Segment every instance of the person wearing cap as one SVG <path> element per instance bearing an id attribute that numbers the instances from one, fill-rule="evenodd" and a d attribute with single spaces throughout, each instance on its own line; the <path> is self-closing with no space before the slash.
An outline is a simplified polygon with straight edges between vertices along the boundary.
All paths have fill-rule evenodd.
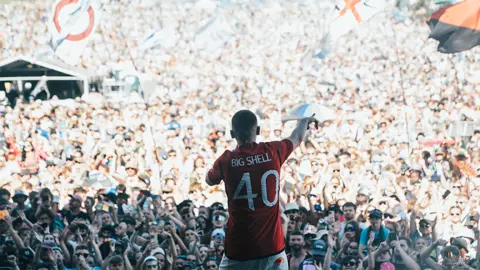
<path id="1" fill-rule="evenodd" d="M 222 245 L 223 245 L 225 237 L 225 230 L 223 229 L 214 229 L 211 234 L 211 241 L 216 249 L 218 247 Z"/>
<path id="2" fill-rule="evenodd" d="M 163 248 L 157 247 L 159 248 L 156 248 L 150 252 L 151 256 L 155 257 L 157 259 L 159 266 L 159 270 L 164 269 L 164 267 L 166 264 L 167 263 L 165 250 Z"/>
<path id="3" fill-rule="evenodd" d="M 431 244 L 436 240 L 435 223 L 432 221 L 425 219 L 421 219 L 419 222 L 419 230 L 417 230 L 416 221 L 415 219 L 416 217 L 415 211 L 412 211 L 410 223 L 411 232 L 410 237 L 414 242 L 419 238 L 423 238 L 428 241 L 430 245 Z"/>
<path id="4" fill-rule="evenodd" d="M 12 211 L 11 216 L 13 217 L 17 217 L 18 215 L 18 211 L 24 211 L 28 208 L 27 207 L 25 203 L 28 198 L 28 196 L 21 190 L 16 190 L 14 195 L 12 199 L 15 204 L 16 202 L 16 206 Z"/>
<path id="5" fill-rule="evenodd" d="M 360 237 L 359 254 L 358 254 L 360 258 L 364 258 L 365 256 L 364 252 L 367 246 L 367 242 L 369 238 L 370 232 L 374 232 L 374 238 L 373 247 L 379 247 L 380 243 L 386 240 L 389 234 L 389 230 L 382 225 L 383 216 L 382 212 L 378 209 L 373 209 L 369 214 L 370 226 L 362 230 Z"/>
<path id="6" fill-rule="evenodd" d="M 299 208 L 298 204 L 293 202 L 294 203 L 287 203 L 284 210 L 284 214 L 288 217 L 290 221 L 292 221 L 296 220 L 296 219 L 299 214 Z"/>
<path id="7" fill-rule="evenodd" d="M 356 197 L 355 205 L 358 207 L 365 205 L 368 203 L 371 193 L 366 187 L 361 187 L 358 191 Z"/>
<path id="8" fill-rule="evenodd" d="M 304 237 L 305 241 L 305 250 L 310 253 L 312 252 L 313 244 L 313 240 L 317 235 L 317 231 L 314 225 L 306 224 L 303 230 Z"/>
<path id="9" fill-rule="evenodd" d="M 327 255 L 327 249 L 328 249 L 326 241 L 321 239 L 318 239 L 313 241 L 312 246 L 312 257 L 304 259 L 297 269 L 323 269 L 319 267 L 323 264 L 324 264 L 326 253 Z M 333 262 L 332 262 L 329 267 L 328 269 L 339 269 L 338 265 Z M 325 269 L 327 268 L 322 268 Z"/>
<path id="10" fill-rule="evenodd" d="M 91 217 L 86 213 L 82 211 L 81 210 L 82 203 L 83 199 L 82 196 L 78 195 L 79 194 L 75 194 L 73 195 L 69 195 L 70 199 L 70 204 L 69 202 L 68 208 L 61 211 L 59 212 L 63 215 L 62 216 L 66 218 L 69 224 L 71 223 L 77 218 L 85 219 L 90 221 L 91 223 Z"/>
<path id="11" fill-rule="evenodd" d="M 124 222 L 127 226 L 127 235 L 130 236 L 134 233 L 136 224 L 137 224 L 135 218 L 129 215 L 123 215 L 120 220 L 120 222 Z M 119 210 L 120 212 L 120 209 Z"/>
<path id="12" fill-rule="evenodd" d="M 448 269 L 453 269 L 453 266 L 460 262 L 460 252 L 459 248 L 453 245 L 449 246 L 446 246 L 448 242 L 442 239 L 439 239 L 423 251 L 421 252 L 420 257 L 427 265 L 430 268 L 435 270 Z M 442 264 L 435 262 L 430 256 L 431 253 L 435 251 L 439 247 L 443 247 L 441 254 L 443 259 Z"/>
<path id="13" fill-rule="evenodd" d="M 452 246 L 456 246 L 459 249 L 460 253 L 460 258 L 464 259 L 463 260 L 467 259 L 467 256 L 469 252 L 469 244 L 466 239 L 459 237 L 458 237 L 451 240 L 451 244 Z"/>
<path id="14" fill-rule="evenodd" d="M 341 210 L 338 204 L 331 204 L 327 209 L 327 216 L 331 214 L 334 215 L 335 219 L 335 221 L 338 221 L 340 218 L 342 214 Z"/>
<path id="15" fill-rule="evenodd" d="M 130 196 L 127 194 L 122 192 L 117 194 L 117 198 L 116 202 L 119 209 L 120 209 L 123 204 L 128 204 L 128 200 Z"/>
<path id="16" fill-rule="evenodd" d="M 11 194 L 8 190 L 4 188 L 0 188 L 0 197 L 1 197 L 8 201 L 10 200 Z"/>
<path id="17" fill-rule="evenodd" d="M 28 266 L 34 262 L 34 254 L 35 254 L 31 248 L 25 248 L 20 250 L 19 251 L 19 257 L 18 262 L 19 260 L 19 265 L 20 269 L 27 269 Z"/>

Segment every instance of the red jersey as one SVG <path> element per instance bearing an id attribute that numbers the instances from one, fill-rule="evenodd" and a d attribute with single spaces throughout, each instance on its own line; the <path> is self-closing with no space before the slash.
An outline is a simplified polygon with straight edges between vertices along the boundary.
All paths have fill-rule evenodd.
<path id="1" fill-rule="evenodd" d="M 225 188 L 228 198 L 228 205 L 229 217 L 227 225 L 225 244 L 225 253 L 228 258 L 235 260 L 251 260 L 278 254 L 285 249 L 285 245 L 279 209 L 280 171 L 282 165 L 294 149 L 293 143 L 287 139 L 280 141 L 260 143 L 251 142 L 232 151 L 225 151 L 215 162 L 213 167 L 208 173 L 209 180 L 215 184 L 219 184 L 223 178 L 226 188 Z"/>

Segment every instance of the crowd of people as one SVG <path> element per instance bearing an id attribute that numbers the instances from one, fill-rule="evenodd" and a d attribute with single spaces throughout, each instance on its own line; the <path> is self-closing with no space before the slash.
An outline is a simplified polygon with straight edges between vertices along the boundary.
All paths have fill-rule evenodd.
<path id="1" fill-rule="evenodd" d="M 334 110 L 336 118 L 323 122 L 317 130 L 311 130 L 302 144 L 288 159 L 281 172 L 280 200 L 289 269 L 478 269 L 478 225 L 480 210 L 480 128 L 463 135 L 451 129 L 460 121 L 480 121 L 480 52 L 478 48 L 456 55 L 443 55 L 436 52 L 435 42 L 427 40 L 428 28 L 419 18 L 421 11 L 412 11 L 408 20 L 397 23 L 386 11 L 340 40 L 335 48 L 324 60 L 312 58 L 312 51 L 324 30 L 325 1 L 258 1 L 254 3 L 165 1 L 113 1 L 102 1 L 103 19 L 82 58 L 82 66 L 104 76 L 117 65 L 135 66 L 138 71 L 154 74 L 158 87 L 145 102 L 137 97 L 126 101 L 106 100 L 96 93 L 71 101 L 18 101 L 15 107 L 3 107 L 0 116 L 0 265 L 7 268 L 52 270 L 57 269 L 217 269 L 224 250 L 225 225 L 230 215 L 223 186 L 210 187 L 205 182 L 205 175 L 217 156 L 236 145 L 228 134 L 231 116 L 240 108 L 253 109 L 260 120 L 260 141 L 279 140 L 289 135 L 295 125 L 281 120 L 295 104 L 318 103 Z M 34 56 L 48 41 L 48 1 L 0 3 L 0 36 L 0 59 L 21 55 Z M 205 20 L 221 12 L 236 34 L 223 49 L 207 54 L 196 49 L 192 37 Z M 170 48 L 137 49 L 144 34 L 169 24 L 176 29 L 176 45 Z"/>

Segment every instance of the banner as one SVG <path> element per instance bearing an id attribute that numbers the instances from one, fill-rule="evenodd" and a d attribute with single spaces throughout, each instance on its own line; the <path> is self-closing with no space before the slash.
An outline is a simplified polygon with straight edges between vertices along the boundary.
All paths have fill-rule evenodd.
<path id="1" fill-rule="evenodd" d="M 333 41 L 346 34 L 364 22 L 368 20 L 374 15 L 379 12 L 383 10 L 386 4 L 385 0 L 345 0 L 340 3 L 336 5 L 334 15 L 335 13 L 334 19 L 330 26 L 329 34 Z"/>
<path id="2" fill-rule="evenodd" d="M 93 34 L 98 24 L 100 16 L 100 10 L 98 1 L 84 0 L 57 0 L 53 6 L 52 12 L 49 21 L 49 28 L 51 35 L 51 46 L 55 53 L 55 55 L 63 61 L 71 65 L 77 64 L 89 40 Z"/>
<path id="3" fill-rule="evenodd" d="M 220 15 L 210 20 L 205 26 L 198 30 L 195 36 L 194 40 L 196 44 L 198 49 L 203 50 L 207 52 L 214 52 L 219 49 L 223 47 L 230 39 L 234 35 L 233 31 L 226 20 L 224 16 Z"/>
<path id="4" fill-rule="evenodd" d="M 332 51 L 334 42 L 339 38 L 354 29 L 358 29 L 359 26 L 385 8 L 386 4 L 386 0 L 341 0 L 336 4 L 332 14 L 333 18 L 328 31 L 323 37 L 319 43 L 318 49 L 314 53 L 315 57 L 322 59 Z"/>
<path id="5" fill-rule="evenodd" d="M 159 46 L 163 47 L 164 49 L 168 49 L 176 45 L 177 38 L 175 33 L 175 29 L 171 27 L 167 27 L 159 30 L 152 31 L 147 37 L 142 40 L 138 49 L 145 50 Z"/>
<path id="6" fill-rule="evenodd" d="M 448 136 L 453 137 L 466 137 L 473 136 L 474 131 L 480 129 L 480 122 L 468 121 L 459 121 L 453 123 L 449 126 L 448 135 Z"/>

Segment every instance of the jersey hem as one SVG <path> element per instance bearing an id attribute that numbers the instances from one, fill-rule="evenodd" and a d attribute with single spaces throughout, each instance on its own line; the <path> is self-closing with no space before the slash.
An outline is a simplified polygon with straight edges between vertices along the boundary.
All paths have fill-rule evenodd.
<path id="1" fill-rule="evenodd" d="M 263 259 L 268 257 L 277 255 L 285 251 L 285 248 L 282 248 L 280 251 L 270 254 L 258 257 L 254 257 L 246 259 L 242 259 L 229 256 L 225 253 L 225 255 L 228 259 L 238 261 L 247 261 L 254 260 Z"/>

